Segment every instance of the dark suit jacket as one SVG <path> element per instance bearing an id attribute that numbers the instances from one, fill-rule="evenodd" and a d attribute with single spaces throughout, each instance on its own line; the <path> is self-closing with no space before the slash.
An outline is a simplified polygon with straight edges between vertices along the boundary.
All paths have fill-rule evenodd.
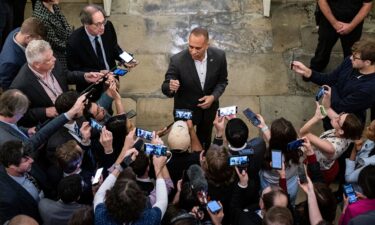
<path id="1" fill-rule="evenodd" d="M 89 38 L 83 26 L 73 32 L 70 37 L 67 44 L 67 58 L 68 68 L 71 70 L 76 70 L 89 72 L 96 71 L 104 70 L 106 68 L 101 68 L 95 51 L 92 46 Z M 116 60 L 121 61 L 121 59 L 119 56 L 123 51 L 119 46 L 117 42 L 117 36 L 114 28 L 112 23 L 109 20 L 105 26 L 105 31 L 103 35 L 101 35 L 103 46 L 105 53 L 107 62 L 110 68 L 114 68 L 116 65 Z M 85 82 L 77 84 L 77 90 L 81 91 L 89 85 Z"/>
<path id="2" fill-rule="evenodd" d="M 38 204 L 30 194 L 20 185 L 9 176 L 6 172 L 4 166 L 0 165 L 0 185 L 1 189 L 0 194 L 0 224 L 2 224 L 6 221 L 17 215 L 22 214 L 28 215 L 35 219 L 41 224 L 41 220 L 38 209 Z M 46 182 L 45 176 L 42 171 L 34 165 L 30 173 L 37 181 L 44 192 L 48 186 Z M 47 192 L 44 193 L 48 196 Z"/>
<path id="3" fill-rule="evenodd" d="M 10 87 L 12 89 L 17 89 L 23 92 L 28 98 L 30 102 L 30 105 L 28 110 L 23 117 L 18 123 L 19 125 L 27 127 L 31 127 L 44 122 L 48 119 L 45 112 L 46 108 L 54 106 L 53 102 L 51 100 L 48 95 L 45 91 L 42 86 L 38 81 L 35 75 L 26 63 L 21 69 L 16 77 L 13 81 Z M 61 87 L 63 92 L 68 91 L 68 84 L 72 84 L 85 81 L 83 74 L 85 73 L 76 71 L 64 71 L 60 64 L 57 59 L 52 73 Z"/>
<path id="4" fill-rule="evenodd" d="M 67 122 L 68 122 L 68 119 L 64 116 L 66 115 L 59 115 L 59 116 L 52 120 L 44 126 L 38 131 L 31 138 L 27 138 L 21 134 L 19 132 L 9 125 L 1 121 L 0 122 L 0 145 L 1 145 L 6 142 L 12 140 L 19 140 L 24 142 L 25 143 L 29 143 L 33 146 L 33 150 L 37 150 L 41 145 L 45 143 L 52 134 Z M 27 131 L 22 128 L 19 129 L 24 132 L 27 136 Z"/>
<path id="5" fill-rule="evenodd" d="M 198 99 L 206 95 L 212 95 L 215 97 L 215 101 L 210 108 L 206 110 L 211 114 L 216 114 L 216 111 L 219 105 L 218 99 L 223 93 L 228 83 L 227 76 L 227 65 L 225 53 L 221 50 L 209 47 L 207 51 L 207 71 L 204 89 L 202 90 L 201 86 L 194 62 L 187 49 L 182 51 L 171 58 L 168 70 L 165 76 L 165 80 L 162 85 L 162 92 L 169 97 L 174 97 L 174 109 L 189 109 L 194 111 L 193 120 L 195 124 L 199 122 L 200 118 L 195 117 L 201 109 L 195 105 L 198 104 Z M 179 90 L 175 93 L 170 94 L 169 83 L 170 79 L 175 79 L 179 80 L 180 84 Z"/>

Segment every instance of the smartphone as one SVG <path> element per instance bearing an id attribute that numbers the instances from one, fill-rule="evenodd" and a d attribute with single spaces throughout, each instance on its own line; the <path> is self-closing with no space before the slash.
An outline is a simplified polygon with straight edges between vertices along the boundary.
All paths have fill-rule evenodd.
<path id="1" fill-rule="evenodd" d="M 271 167 L 274 169 L 281 170 L 282 168 L 282 162 L 283 164 L 282 157 L 282 152 L 281 150 L 273 149 L 271 151 L 271 158 L 272 162 Z"/>
<path id="2" fill-rule="evenodd" d="M 136 128 L 136 133 L 135 133 L 137 137 L 143 138 L 148 140 L 152 140 L 152 133 L 151 131 L 147 131 L 140 128 Z"/>
<path id="3" fill-rule="evenodd" d="M 304 164 L 300 164 L 298 167 L 298 174 L 300 182 L 301 183 L 307 183 L 307 179 L 305 171 Z"/>
<path id="4" fill-rule="evenodd" d="M 92 181 L 92 185 L 94 185 L 98 183 L 100 179 L 100 175 L 101 176 L 103 171 L 103 167 L 98 169 L 97 170 L 94 177 Z"/>
<path id="5" fill-rule="evenodd" d="M 249 120 L 253 125 L 257 127 L 261 122 L 260 121 L 257 117 L 255 113 L 251 110 L 249 109 L 251 108 L 248 108 L 244 110 L 243 113 Z"/>
<path id="6" fill-rule="evenodd" d="M 292 52 L 292 57 L 290 65 L 290 69 L 293 70 L 293 63 L 295 59 L 294 54 L 294 52 Z"/>
<path id="7" fill-rule="evenodd" d="M 218 113 L 220 117 L 224 116 L 235 115 L 237 112 L 237 106 L 230 106 L 228 107 L 223 107 L 218 109 Z"/>
<path id="8" fill-rule="evenodd" d="M 175 118 L 178 119 L 187 120 L 191 120 L 193 116 L 192 113 L 192 111 L 187 109 L 176 109 L 175 112 Z"/>
<path id="9" fill-rule="evenodd" d="M 207 203 L 207 205 L 208 209 L 213 213 L 215 214 L 216 213 L 220 211 L 221 209 L 221 207 L 217 201 L 214 200 Z"/>
<path id="10" fill-rule="evenodd" d="M 126 115 L 127 118 L 130 119 L 136 116 L 136 114 L 135 110 L 131 110 L 127 112 Z"/>
<path id="11" fill-rule="evenodd" d="M 91 117 L 89 122 L 91 127 L 96 130 L 100 132 L 101 132 L 101 131 L 103 127 L 102 125 L 98 123 L 95 119 L 92 118 Z"/>
<path id="12" fill-rule="evenodd" d="M 132 55 L 131 55 L 125 51 L 124 50 L 122 54 L 120 54 L 120 58 L 122 59 L 127 63 L 128 63 L 132 61 L 134 59 Z"/>
<path id="13" fill-rule="evenodd" d="M 125 76 L 123 75 L 127 74 L 128 70 L 118 68 L 114 70 L 113 73 L 114 75 L 119 76 Z"/>
<path id="14" fill-rule="evenodd" d="M 298 139 L 296 140 L 291 142 L 287 144 L 287 150 L 296 150 L 303 145 L 304 141 L 303 139 Z"/>
<path id="15" fill-rule="evenodd" d="M 133 148 L 134 148 L 138 151 L 141 151 L 144 144 L 144 141 L 141 139 L 139 139 L 134 143 Z"/>
<path id="16" fill-rule="evenodd" d="M 316 101 L 318 101 L 323 97 L 325 89 L 323 88 L 325 87 L 320 87 L 315 97 Z"/>
<path id="17" fill-rule="evenodd" d="M 145 143 L 144 146 L 145 154 L 150 155 L 165 156 L 167 153 L 167 147 L 163 145 L 156 145 L 148 143 Z"/>
<path id="18" fill-rule="evenodd" d="M 353 184 L 344 184 L 344 192 L 348 199 L 349 204 L 351 204 L 357 201 L 358 201 L 356 194 L 352 185 Z"/>
<path id="19" fill-rule="evenodd" d="M 229 160 L 229 166 L 243 166 L 248 165 L 249 161 L 249 160 L 248 156 L 244 155 L 246 156 L 230 156 L 228 160 Z"/>

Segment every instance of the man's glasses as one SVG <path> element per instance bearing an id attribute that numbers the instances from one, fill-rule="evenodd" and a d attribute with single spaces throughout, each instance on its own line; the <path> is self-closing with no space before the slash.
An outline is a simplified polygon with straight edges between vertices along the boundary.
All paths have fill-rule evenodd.
<path id="1" fill-rule="evenodd" d="M 97 27 L 105 26 L 108 20 L 106 19 L 102 22 L 93 23 L 91 24 Z"/>

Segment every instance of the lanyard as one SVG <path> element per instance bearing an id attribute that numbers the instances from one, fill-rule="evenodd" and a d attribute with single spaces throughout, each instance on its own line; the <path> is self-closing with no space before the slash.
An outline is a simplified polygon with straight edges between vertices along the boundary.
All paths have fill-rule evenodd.
<path id="1" fill-rule="evenodd" d="M 36 76 L 38 80 L 39 81 L 47 88 L 51 91 L 55 98 L 56 97 L 58 96 L 54 89 L 56 89 L 55 85 L 54 82 L 55 84 L 55 79 L 52 73 L 50 75 L 52 79 L 53 90 L 52 88 L 48 86 L 48 84 L 43 81 L 43 80 L 38 77 L 40 76 Z"/>

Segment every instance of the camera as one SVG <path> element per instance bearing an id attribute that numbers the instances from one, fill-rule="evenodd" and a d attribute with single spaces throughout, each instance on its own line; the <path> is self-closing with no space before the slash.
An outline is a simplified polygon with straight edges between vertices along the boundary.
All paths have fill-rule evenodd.
<path id="1" fill-rule="evenodd" d="M 152 132 L 148 131 L 138 128 L 136 128 L 136 136 L 142 138 L 149 140 L 152 140 Z"/>
<path id="2" fill-rule="evenodd" d="M 92 118 L 91 117 L 89 123 L 91 127 L 99 132 L 101 132 L 103 127 L 101 124 L 94 119 Z"/>
<path id="3" fill-rule="evenodd" d="M 223 107 L 218 109 L 218 114 L 220 117 L 224 116 L 235 115 L 237 112 L 237 106 L 230 106 L 228 107 Z"/>
<path id="4" fill-rule="evenodd" d="M 167 152 L 167 147 L 163 145 L 156 145 L 148 143 L 146 143 L 145 142 L 144 147 L 145 154 L 149 155 L 166 156 Z"/>
<path id="5" fill-rule="evenodd" d="M 178 119 L 187 120 L 191 120 L 193 116 L 192 113 L 192 111 L 187 109 L 176 109 L 175 112 L 175 118 Z"/>
<path id="6" fill-rule="evenodd" d="M 274 169 L 281 170 L 282 168 L 282 162 L 283 164 L 282 157 L 282 152 L 281 150 L 273 149 L 271 151 L 271 158 L 272 162 L 271 167 Z"/>
<path id="7" fill-rule="evenodd" d="M 257 127 L 261 122 L 260 121 L 257 117 L 255 113 L 251 110 L 249 109 L 251 108 L 248 108 L 244 110 L 243 113 L 253 125 Z"/>
<path id="8" fill-rule="evenodd" d="M 248 156 L 244 155 L 240 155 L 238 156 L 230 156 L 229 159 L 229 166 L 247 166 L 249 162 L 249 160 Z"/>
<path id="9" fill-rule="evenodd" d="M 287 150 L 296 150 L 298 149 L 303 145 L 304 141 L 303 139 L 298 139 L 296 140 L 291 142 L 287 144 Z"/>

